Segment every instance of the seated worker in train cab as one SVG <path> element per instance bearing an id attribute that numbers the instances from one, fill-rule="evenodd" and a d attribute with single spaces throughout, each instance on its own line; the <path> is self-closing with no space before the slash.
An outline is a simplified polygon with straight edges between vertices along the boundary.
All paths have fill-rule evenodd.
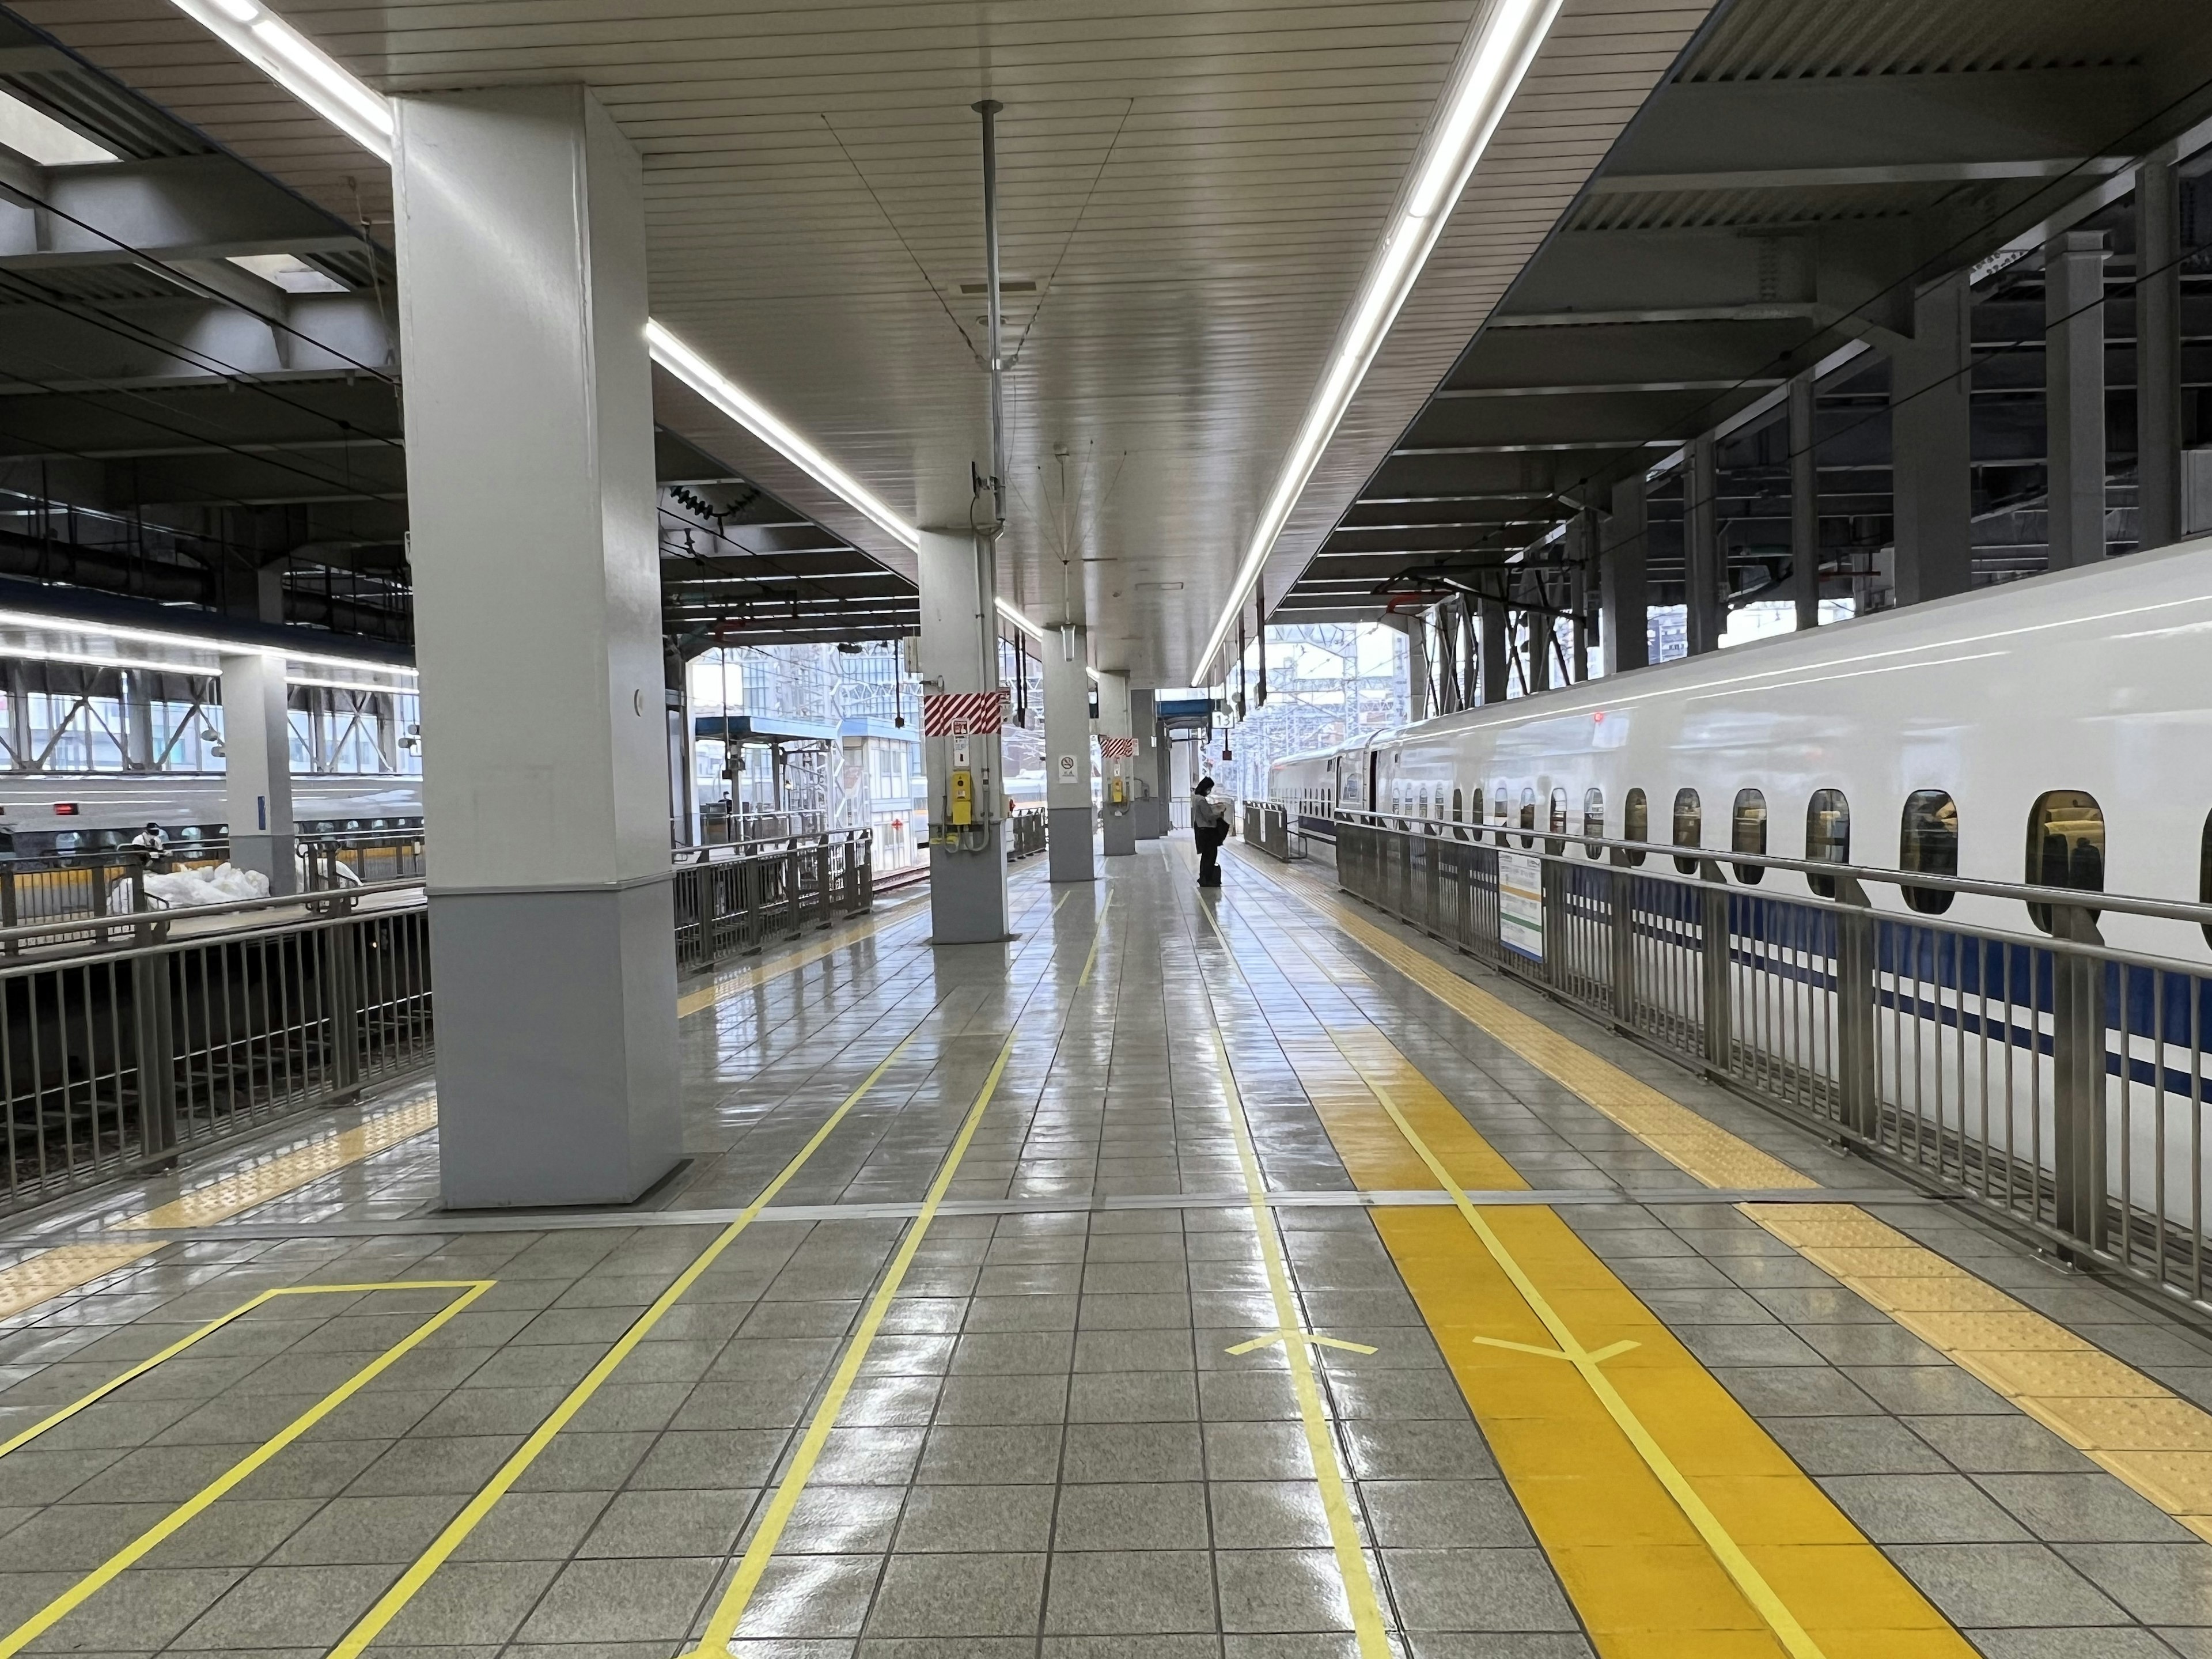
<path id="1" fill-rule="evenodd" d="M 1226 810 L 1212 799 L 1213 781 L 1209 777 L 1200 780 L 1193 787 L 1191 806 L 1192 828 L 1200 859 L 1198 884 L 1201 887 L 1218 887 L 1222 884 L 1218 854 L 1229 834 Z"/>
<path id="2" fill-rule="evenodd" d="M 149 869 L 161 869 L 166 867 L 167 842 L 166 834 L 157 823 L 150 822 L 125 845 L 143 856 Z"/>

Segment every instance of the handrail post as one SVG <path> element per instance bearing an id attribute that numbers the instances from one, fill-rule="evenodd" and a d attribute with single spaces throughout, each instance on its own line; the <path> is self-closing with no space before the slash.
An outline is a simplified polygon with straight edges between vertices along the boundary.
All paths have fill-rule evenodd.
<path id="1" fill-rule="evenodd" d="M 1717 860 L 1701 859 L 1702 874 L 1700 946 L 1704 1058 L 1715 1070 L 1728 1072 L 1733 1058 L 1732 1007 L 1733 976 L 1729 913 L 1730 896 L 1725 874 Z"/>
<path id="2" fill-rule="evenodd" d="M 1837 884 L 1838 900 L 1851 908 L 1838 915 L 1834 1033 L 1839 1120 L 1846 1130 L 1870 1143 L 1878 1139 L 1880 1128 L 1878 1029 L 1875 986 L 1879 923 L 1861 884 L 1852 878 L 1839 878 Z"/>
<path id="3" fill-rule="evenodd" d="M 360 1092 L 362 1067 L 362 1003 L 356 953 L 359 931 L 349 921 L 321 928 L 325 1006 L 331 1032 L 331 1083 L 336 1101 L 350 1100 Z"/>
<path id="4" fill-rule="evenodd" d="M 1615 1019 L 1624 1025 L 1633 1025 L 1636 1014 L 1636 939 L 1634 900 L 1635 875 L 1619 852 L 1614 854 L 1609 869 L 1609 895 L 1612 1010 Z"/>
<path id="5" fill-rule="evenodd" d="M 11 930 L 19 925 L 17 875 L 11 861 L 8 867 L 0 872 L 0 927 Z M 14 957 L 20 953 L 21 945 L 18 940 L 10 936 L 5 942 L 4 949 L 6 956 Z"/>
<path id="6" fill-rule="evenodd" d="M 2104 1249 L 2106 1237 L 2107 1046 L 2104 962 L 2100 958 L 2054 950 L 2051 954 L 2055 1129 L 2056 1222 L 2060 1231 L 2093 1253 Z M 2088 912 L 2076 906 L 2054 905 L 2051 911 L 2054 937 L 2074 943 L 2100 945 L 2103 941 Z"/>
<path id="7" fill-rule="evenodd" d="M 141 1153 L 146 1161 L 172 1162 L 178 1146 L 175 1048 L 171 1000 L 171 957 L 167 951 L 146 951 L 131 961 L 132 1025 L 140 1114 Z"/>

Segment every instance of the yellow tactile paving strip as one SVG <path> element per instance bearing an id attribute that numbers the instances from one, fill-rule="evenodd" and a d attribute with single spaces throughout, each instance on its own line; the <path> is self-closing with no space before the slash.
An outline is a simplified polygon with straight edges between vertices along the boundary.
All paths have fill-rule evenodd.
<path id="1" fill-rule="evenodd" d="M 1551 1208 L 1466 1206 L 1465 1188 L 1526 1189 L 1527 1182 L 1399 1050 L 1371 1026 L 1285 1040 L 1285 1053 L 1355 1182 L 1364 1189 L 1455 1188 L 1462 1210 L 1380 1206 L 1371 1217 L 1599 1652 L 1607 1659 L 1722 1659 L 1788 1654 L 1793 1659 L 1963 1659 L 1973 1650 Z"/>
<path id="2" fill-rule="evenodd" d="M 319 1139 L 293 1152 L 225 1176 L 173 1201 L 112 1224 L 117 1231 L 191 1227 L 228 1219 L 436 1127 L 436 1102 L 432 1097 L 369 1119 L 355 1128 Z M 0 1272 L 0 1318 L 10 1317 L 156 1253 L 160 1242 L 70 1244 L 43 1251 Z"/>
<path id="3" fill-rule="evenodd" d="M 1741 1212 L 2011 1401 L 2202 1538 L 2212 1542 L 2212 1414 L 1855 1206 L 1746 1204 Z M 1712 1188 L 1814 1187 L 1814 1182 L 1477 988 L 1365 920 L 1352 906 L 1301 875 L 1289 874 L 1301 898 L 1384 961 Z"/>
<path id="4" fill-rule="evenodd" d="M 357 1127 L 316 1139 L 289 1153 L 238 1170 L 164 1205 L 115 1224 L 117 1229 L 176 1229 L 213 1224 L 277 1198 L 436 1127 L 438 1109 L 434 1097 L 368 1119 Z"/>
<path id="5" fill-rule="evenodd" d="M 738 996 L 866 940 L 890 928 L 927 917 L 927 912 L 915 912 L 901 907 L 893 913 L 877 915 L 860 927 L 835 929 L 830 935 L 740 972 L 717 978 L 712 984 L 680 996 L 677 1004 L 679 1018 L 701 1012 L 732 997 Z"/>

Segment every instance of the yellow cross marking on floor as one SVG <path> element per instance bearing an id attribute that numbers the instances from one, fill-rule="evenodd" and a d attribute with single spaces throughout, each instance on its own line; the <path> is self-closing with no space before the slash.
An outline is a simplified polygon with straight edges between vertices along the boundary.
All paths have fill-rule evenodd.
<path id="1" fill-rule="evenodd" d="M 1308 1346 L 1319 1346 L 1368 1355 L 1380 1352 L 1376 1346 L 1305 1331 L 1279 1329 L 1273 1332 L 1225 1348 L 1223 1352 L 1233 1355 L 1241 1355 L 1281 1345 L 1292 1339 Z"/>
<path id="2" fill-rule="evenodd" d="M 1853 1205 L 1739 1205 L 1740 1212 L 2039 1422 L 2202 1538 L 2212 1542 L 2212 1413 Z M 1297 872 L 1271 872 L 1249 867 L 1281 888 L 1301 887 L 1298 897 L 1372 952 L 1711 1188 L 1816 1187 L 1814 1182 L 1464 980 L 1359 915 L 1350 904 Z"/>

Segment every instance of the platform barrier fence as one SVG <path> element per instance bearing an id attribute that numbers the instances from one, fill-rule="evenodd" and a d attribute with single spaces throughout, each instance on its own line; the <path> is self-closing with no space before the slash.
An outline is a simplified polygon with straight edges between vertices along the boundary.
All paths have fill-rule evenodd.
<path id="1" fill-rule="evenodd" d="M 1008 857 L 1012 860 L 1018 860 L 1045 851 L 1048 842 L 1048 813 L 1042 809 L 1018 810 L 1008 820 L 1010 830 Z"/>
<path id="2" fill-rule="evenodd" d="M 1278 860 L 1288 863 L 1293 857 L 1291 827 L 1286 809 L 1275 802 L 1247 800 L 1242 804 L 1242 841 Z"/>
<path id="3" fill-rule="evenodd" d="M 1665 1052 L 1929 1185 L 1990 1206 L 2069 1255 L 2108 1264 L 2198 1305 L 2212 1305 L 2207 1276 L 2208 1040 L 2212 1040 L 2212 975 L 2190 963 L 2103 945 L 2096 920 L 2111 911 L 2212 927 L 2212 908 L 2097 893 L 2091 910 L 2078 890 L 1983 882 L 1560 834 L 1442 826 L 1357 813 L 1337 817 L 1337 882 L 1344 890 L 1427 934 L 1555 994 Z M 1886 885 L 1936 910 L 1944 891 L 2006 899 L 2050 920 L 2050 938 L 1875 907 L 1866 893 Z M 1756 884 L 1767 869 L 1798 871 L 1833 898 L 1765 896 Z"/>
<path id="4" fill-rule="evenodd" d="M 678 974 L 704 971 L 726 957 L 758 951 L 775 939 L 795 937 L 871 908 L 873 895 L 872 830 L 860 829 L 793 837 L 773 847 L 755 843 L 741 849 L 700 848 L 679 854 L 674 874 L 675 941 Z"/>

